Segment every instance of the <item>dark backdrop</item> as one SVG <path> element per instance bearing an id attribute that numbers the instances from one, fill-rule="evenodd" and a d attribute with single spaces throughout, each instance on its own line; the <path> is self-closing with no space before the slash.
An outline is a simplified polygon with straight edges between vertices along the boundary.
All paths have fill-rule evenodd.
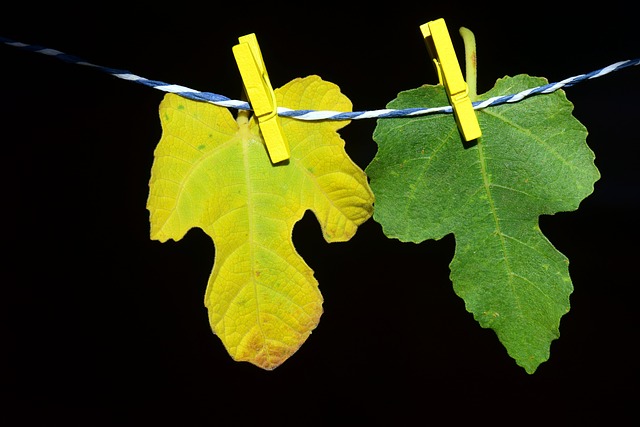
<path id="1" fill-rule="evenodd" d="M 209 328 L 203 297 L 215 250 L 209 237 L 193 229 L 180 242 L 161 243 L 150 240 L 146 202 L 153 151 L 161 133 L 157 111 L 163 92 L 46 56 L 0 45 L 0 100 L 2 204 L 2 246 L 0 398 L 0 423 L 7 426 L 243 425 L 424 425 L 532 425 L 608 421 L 621 426 L 637 420 L 638 383 L 636 303 L 639 205 L 638 68 L 630 68 L 566 89 L 576 117 L 586 126 L 602 178 L 578 211 L 540 218 L 543 232 L 569 259 L 574 288 L 571 311 L 561 320 L 561 337 L 551 345 L 551 358 L 530 376 L 510 358 L 492 331 L 480 328 L 452 290 L 448 267 L 456 244 L 452 236 L 415 245 L 387 239 L 373 219 L 364 224 L 349 243 L 326 244 L 312 215 L 307 215 L 293 230 L 296 247 L 315 272 L 325 299 L 322 322 L 298 352 L 272 373 L 231 359 Z M 438 81 L 418 27 L 429 20 L 445 18 L 460 58 L 463 51 L 457 29 L 462 25 L 474 31 L 478 47 L 478 92 L 486 92 L 499 77 L 524 73 L 557 81 L 639 56 L 635 15 L 615 0 L 594 11 L 584 4 L 555 11 L 528 5 L 481 6 L 395 5 L 353 7 L 338 3 L 278 5 L 258 8 L 234 3 L 202 7 L 174 4 L 137 9 L 123 4 L 69 8 L 3 7 L 0 36 L 57 49 L 100 65 L 129 70 L 141 76 L 239 99 L 242 84 L 231 50 L 240 35 L 256 32 L 274 88 L 312 73 L 339 85 L 358 110 L 383 108 L 398 92 Z M 372 136 L 376 120 L 354 121 L 342 131 L 348 153 L 363 169 L 377 152 Z"/>

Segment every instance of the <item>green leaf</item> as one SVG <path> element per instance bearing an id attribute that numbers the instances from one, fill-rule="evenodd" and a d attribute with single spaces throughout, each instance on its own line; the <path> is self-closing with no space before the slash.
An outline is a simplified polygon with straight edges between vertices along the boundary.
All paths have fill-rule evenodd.
<path id="1" fill-rule="evenodd" d="M 386 236 L 409 242 L 439 239 L 450 233 L 455 234 L 456 250 L 450 268 L 454 289 L 482 327 L 493 329 L 511 357 L 530 374 L 543 362 L 548 360 L 551 341 L 559 337 L 559 320 L 569 309 L 569 297 L 573 289 L 568 270 L 568 260 L 543 235 L 538 224 L 538 216 L 577 209 L 580 202 L 592 192 L 599 173 L 594 164 L 594 154 L 586 144 L 587 129 L 571 115 L 573 107 L 561 90 L 551 94 L 534 96 L 513 104 L 505 104 L 476 111 L 483 135 L 473 143 L 463 143 L 452 113 L 411 118 L 379 119 L 373 135 L 379 150 L 366 171 L 376 198 L 374 220 L 380 223 Z M 449 104 L 444 88 L 439 86 L 425 86 L 401 93 L 387 108 L 435 107 Z M 548 83 L 545 79 L 521 75 L 500 79 L 492 90 L 481 96 L 477 100 L 514 93 Z"/>
<path id="2" fill-rule="evenodd" d="M 358 226 L 370 218 L 373 210 L 373 196 L 364 173 L 346 154 L 343 141 L 337 131 L 349 123 L 336 121 L 308 122 L 287 118 L 281 120 L 282 128 L 290 147 L 291 159 L 276 165 L 271 164 L 256 118 L 241 113 L 235 121 L 228 109 L 168 94 L 159 106 L 163 134 L 154 154 L 148 203 L 151 225 L 151 237 L 160 241 L 180 240 L 190 228 L 199 227 L 213 239 L 216 249 L 215 260 L 205 296 L 211 326 L 235 361 L 247 361 L 267 370 L 275 369 L 292 355 L 310 335 L 320 320 L 323 300 L 312 270 L 295 250 L 292 240 L 293 227 L 308 209 L 312 211 L 320 223 L 326 242 L 348 241 L 356 232 Z M 295 109 L 351 109 L 351 103 L 338 87 L 315 76 L 295 80 L 275 91 L 277 105 Z"/>

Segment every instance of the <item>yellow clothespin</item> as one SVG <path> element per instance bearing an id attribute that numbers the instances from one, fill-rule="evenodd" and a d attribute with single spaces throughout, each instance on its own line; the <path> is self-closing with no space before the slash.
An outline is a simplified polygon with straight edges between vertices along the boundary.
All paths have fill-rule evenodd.
<path id="1" fill-rule="evenodd" d="M 277 107 L 275 95 L 269 79 L 256 36 L 253 33 L 239 38 L 239 44 L 233 47 L 233 52 L 242 78 L 246 93 L 261 130 L 271 161 L 277 163 L 290 158 L 289 147 L 283 132 L 277 113 Z"/>
<path id="2" fill-rule="evenodd" d="M 440 84 L 444 85 L 452 106 L 458 127 L 465 141 L 469 141 L 479 138 L 482 133 L 471 101 L 468 95 L 468 86 L 464 80 L 444 19 L 441 18 L 419 26 L 430 54 L 433 59 L 438 76 Z"/>

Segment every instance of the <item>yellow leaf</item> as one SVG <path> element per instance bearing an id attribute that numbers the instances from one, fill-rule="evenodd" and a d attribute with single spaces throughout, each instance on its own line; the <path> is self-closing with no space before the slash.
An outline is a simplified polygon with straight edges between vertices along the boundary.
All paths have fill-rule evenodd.
<path id="1" fill-rule="evenodd" d="M 290 146 L 291 156 L 289 161 L 274 165 L 270 161 L 255 118 L 247 119 L 248 114 L 239 114 L 236 121 L 226 108 L 167 94 L 159 107 L 163 133 L 155 152 L 147 207 L 150 213 L 151 238 L 162 242 L 181 239 L 190 228 L 199 227 L 212 238 L 216 249 L 214 263 L 205 296 L 211 326 L 235 360 L 250 362 L 269 371 L 279 366 L 301 346 L 320 321 L 323 300 L 312 270 L 297 253 L 292 242 L 292 229 L 308 209 L 313 211 L 328 242 L 349 240 L 360 225 L 370 218 L 373 208 L 373 196 L 364 173 L 346 154 L 343 141 L 337 132 L 348 121 L 305 121 L 281 117 L 282 127 Z M 351 101 L 333 84 L 311 76 L 294 80 L 275 92 L 278 105 L 294 109 L 351 111 Z"/>

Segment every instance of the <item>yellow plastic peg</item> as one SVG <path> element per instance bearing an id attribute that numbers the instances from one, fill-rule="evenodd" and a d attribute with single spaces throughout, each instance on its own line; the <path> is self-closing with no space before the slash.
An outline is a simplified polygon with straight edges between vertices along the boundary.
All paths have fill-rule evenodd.
<path id="1" fill-rule="evenodd" d="M 239 44 L 233 47 L 233 53 L 239 69 L 247 96 L 256 117 L 272 163 L 277 163 L 289 159 L 290 155 L 288 143 L 284 135 L 277 113 L 277 107 L 275 95 L 269 79 L 256 36 L 253 33 L 239 38 Z"/>
<path id="2" fill-rule="evenodd" d="M 419 26 L 437 71 L 440 84 L 444 85 L 445 89 L 450 100 L 458 127 L 465 141 L 469 141 L 479 138 L 482 133 L 471 101 L 468 95 L 468 86 L 463 77 L 445 21 L 442 18 Z"/>

